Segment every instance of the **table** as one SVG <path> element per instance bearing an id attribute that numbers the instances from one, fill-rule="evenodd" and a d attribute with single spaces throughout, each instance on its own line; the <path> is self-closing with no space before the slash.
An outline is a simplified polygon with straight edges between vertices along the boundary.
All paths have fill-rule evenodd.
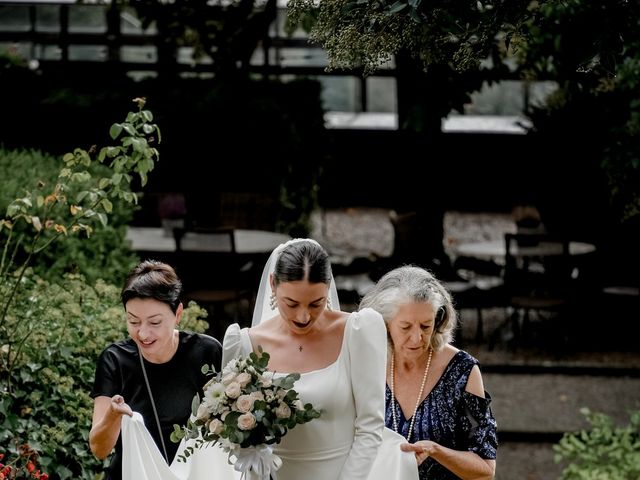
<path id="1" fill-rule="evenodd" d="M 163 228 L 157 227 L 133 227 L 128 227 L 125 238 L 132 250 L 136 251 L 170 253 L 176 251 L 176 243 L 172 234 Z M 269 253 L 280 244 L 290 240 L 289 236 L 281 233 L 261 230 L 239 229 L 233 229 L 236 253 L 245 254 Z M 232 251 L 228 233 L 209 233 L 187 232 L 183 236 L 181 244 L 184 251 L 205 252 L 218 252 L 223 253 Z"/>
<path id="2" fill-rule="evenodd" d="M 455 254 L 459 256 L 465 256 L 477 258 L 493 260 L 499 263 L 504 263 L 504 259 L 506 254 L 506 246 L 504 240 L 493 240 L 489 241 L 485 241 L 465 243 L 460 244 L 455 247 Z M 541 242 L 535 246 L 519 247 L 513 249 L 513 255 L 518 256 L 541 257 L 558 255 L 562 255 L 562 245 L 554 242 Z M 569 256 L 589 254 L 597 250 L 594 244 L 583 242 L 571 241 L 569 244 Z"/>

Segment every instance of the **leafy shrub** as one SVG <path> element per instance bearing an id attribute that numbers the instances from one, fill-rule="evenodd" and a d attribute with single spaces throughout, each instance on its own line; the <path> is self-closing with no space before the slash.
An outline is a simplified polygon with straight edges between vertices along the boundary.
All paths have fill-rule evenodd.
<path id="1" fill-rule="evenodd" d="M 640 410 L 635 411 L 630 414 L 630 422 L 627 426 L 617 427 L 609 416 L 585 408 L 581 410 L 591 425 L 590 429 L 574 433 L 566 433 L 560 441 L 554 448 L 556 462 L 569 461 L 568 465 L 563 471 L 561 480 L 632 480 L 640 478 Z"/>
<path id="2" fill-rule="evenodd" d="M 124 245 L 125 226 L 133 219 L 133 207 L 116 202 L 111 213 L 108 224 L 93 232 L 91 242 L 84 241 L 85 239 L 72 236 L 61 242 L 54 243 L 34 259 L 32 266 L 38 275 L 51 280 L 61 277 L 64 272 L 81 272 L 90 284 L 101 278 L 122 278 L 135 262 L 137 257 Z M 14 199 L 25 195 L 25 191 L 49 189 L 56 184 L 62 163 L 60 158 L 32 149 L 19 149 L 11 150 L 0 147 L 0 212 L 4 212 Z M 93 161 L 87 168 L 93 178 L 107 176 L 110 168 Z M 14 228 L 14 234 L 23 233 L 30 229 L 30 224 L 18 223 Z M 67 194 L 69 198 L 75 198 L 80 190 L 78 184 L 72 184 Z"/>
<path id="3" fill-rule="evenodd" d="M 0 413 L 3 418 L 0 428 L 0 443 L 6 451 L 17 454 L 19 447 L 28 439 L 29 446 L 40 452 L 40 465 L 52 478 L 69 479 L 94 479 L 102 467 L 102 463 L 93 457 L 88 446 L 88 434 L 91 427 L 93 400 L 88 396 L 93 384 L 95 364 L 99 353 L 109 343 L 126 337 L 126 325 L 119 296 L 120 288 L 98 280 L 94 286 L 89 286 L 81 275 L 67 274 L 55 284 L 29 273 L 24 280 L 24 293 L 16 302 L 15 309 L 29 324 L 28 340 L 24 343 L 19 363 L 14 368 L 15 375 L 10 378 L 12 394 L 3 390 L 0 402 Z M 185 311 L 182 328 L 200 332 L 206 329 L 207 323 L 199 319 L 205 312 L 192 303 Z"/>
<path id="4" fill-rule="evenodd" d="M 111 139 L 120 139 L 120 145 L 104 147 L 96 158 L 107 167 L 97 168 L 90 152 L 78 149 L 63 156 L 63 163 L 52 183 L 41 182 L 35 186 L 27 185 L 6 208 L 6 215 L 0 223 L 0 453 L 10 456 L 2 462 L 24 470 L 1 473 L 9 478 L 34 478 L 34 459 L 54 479 L 96 479 L 100 465 L 89 451 L 87 440 L 91 422 L 92 403 L 88 395 L 93 379 L 95 360 L 107 343 L 123 336 L 123 320 L 118 304 L 118 289 L 98 280 L 90 286 L 82 275 L 70 274 L 48 280 L 36 274 L 32 266 L 50 247 L 71 241 L 76 233 L 84 237 L 88 259 L 102 254 L 99 249 L 92 251 L 93 233 L 107 228 L 109 218 L 120 212 L 125 218 L 126 206 L 137 203 L 137 195 L 131 191 L 132 176 L 137 173 L 143 186 L 159 154 L 150 141 L 159 141 L 159 132 L 150 111 L 144 110 L 144 99 L 136 99 L 139 109 L 138 113 L 129 113 L 125 121 L 111 126 Z M 5 176 L 14 176 L 10 170 Z"/>

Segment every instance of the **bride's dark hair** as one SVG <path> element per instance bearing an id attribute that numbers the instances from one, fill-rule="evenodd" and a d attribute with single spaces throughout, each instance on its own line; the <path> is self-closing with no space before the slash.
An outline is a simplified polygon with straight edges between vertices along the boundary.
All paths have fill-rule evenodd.
<path id="1" fill-rule="evenodd" d="M 330 260 L 327 252 L 317 243 L 310 241 L 297 241 L 286 246 L 279 255 L 274 270 L 273 274 L 276 285 L 285 282 L 305 280 L 311 283 L 321 283 L 330 284 L 332 276 Z"/>

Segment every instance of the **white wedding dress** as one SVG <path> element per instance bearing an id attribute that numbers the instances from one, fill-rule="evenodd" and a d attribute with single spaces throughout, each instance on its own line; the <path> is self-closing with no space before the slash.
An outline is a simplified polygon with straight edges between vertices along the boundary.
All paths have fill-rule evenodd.
<path id="1" fill-rule="evenodd" d="M 322 369 L 302 374 L 294 386 L 304 403 L 311 403 L 322 412 L 320 417 L 289 431 L 280 444 L 274 446 L 274 451 L 283 461 L 282 467 L 276 472 L 278 480 L 367 480 L 418 479 L 418 473 L 414 454 L 400 451 L 399 445 L 407 440 L 383 426 L 384 396 L 377 390 L 384 389 L 386 332 L 380 316 L 370 309 L 350 314 L 347 320 L 340 354 L 335 362 Z M 185 463 L 176 459 L 168 466 L 143 423 L 141 416 L 137 414 L 132 418 L 123 415 L 122 433 L 123 443 L 123 480 L 239 480 L 240 476 L 227 461 L 227 455 L 217 445 L 198 450 Z M 236 356 L 248 354 L 253 350 L 247 329 L 241 329 L 236 323 L 228 328 L 224 340 L 223 365 Z M 178 450 L 178 456 L 187 445 L 183 442 Z M 360 413 L 356 418 L 356 406 Z"/>
<path id="2" fill-rule="evenodd" d="M 367 309 L 348 315 L 341 350 L 335 362 L 324 368 L 303 374 L 294 386 L 304 404 L 309 403 L 322 412 L 320 417 L 292 429 L 272 451 L 284 461 L 277 473 L 278 480 L 297 480 L 306 478 L 316 480 L 367 480 L 418 479 L 417 466 L 413 454 L 401 452 L 399 446 L 406 439 L 384 427 L 384 403 L 386 344 L 386 330 L 381 316 L 372 310 Z M 223 364 L 235 357 L 248 355 L 253 349 L 248 331 L 235 324 L 228 327 L 223 344 Z M 383 449 L 378 447 L 382 440 Z"/>
<path id="3" fill-rule="evenodd" d="M 281 443 L 273 446 L 273 452 L 282 459 L 282 465 L 272 478 L 279 480 L 418 480 L 418 470 L 414 454 L 400 451 L 400 444 L 407 441 L 403 437 L 384 426 L 384 405 L 387 340 L 386 328 L 382 317 L 372 309 L 351 313 L 346 322 L 341 349 L 337 359 L 325 368 L 305 373 L 293 384 L 303 403 L 310 403 L 322 413 L 320 417 L 292 429 L 282 438 Z M 183 440 L 171 465 L 167 465 L 139 414 L 122 417 L 123 480 L 239 480 L 241 476 L 228 461 L 227 454 L 217 445 L 197 450 L 184 463 L 178 458 L 189 444 Z M 295 239 L 275 249 L 264 270 L 258 293 L 252 324 L 255 325 L 275 314 L 269 304 L 269 276 L 273 271 L 279 252 L 289 243 L 299 241 Z M 223 367 L 233 358 L 248 355 L 253 349 L 248 331 L 234 324 L 227 329 L 223 343 Z M 338 309 L 339 303 L 333 277 L 330 283 L 331 303 Z"/>

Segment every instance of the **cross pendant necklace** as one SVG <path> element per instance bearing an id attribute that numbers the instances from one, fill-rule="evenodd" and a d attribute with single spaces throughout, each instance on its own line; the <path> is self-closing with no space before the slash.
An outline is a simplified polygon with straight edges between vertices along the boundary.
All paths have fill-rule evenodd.
<path id="1" fill-rule="evenodd" d="M 301 353 L 303 350 L 302 344 L 301 346 L 300 344 L 298 348 Z"/>

